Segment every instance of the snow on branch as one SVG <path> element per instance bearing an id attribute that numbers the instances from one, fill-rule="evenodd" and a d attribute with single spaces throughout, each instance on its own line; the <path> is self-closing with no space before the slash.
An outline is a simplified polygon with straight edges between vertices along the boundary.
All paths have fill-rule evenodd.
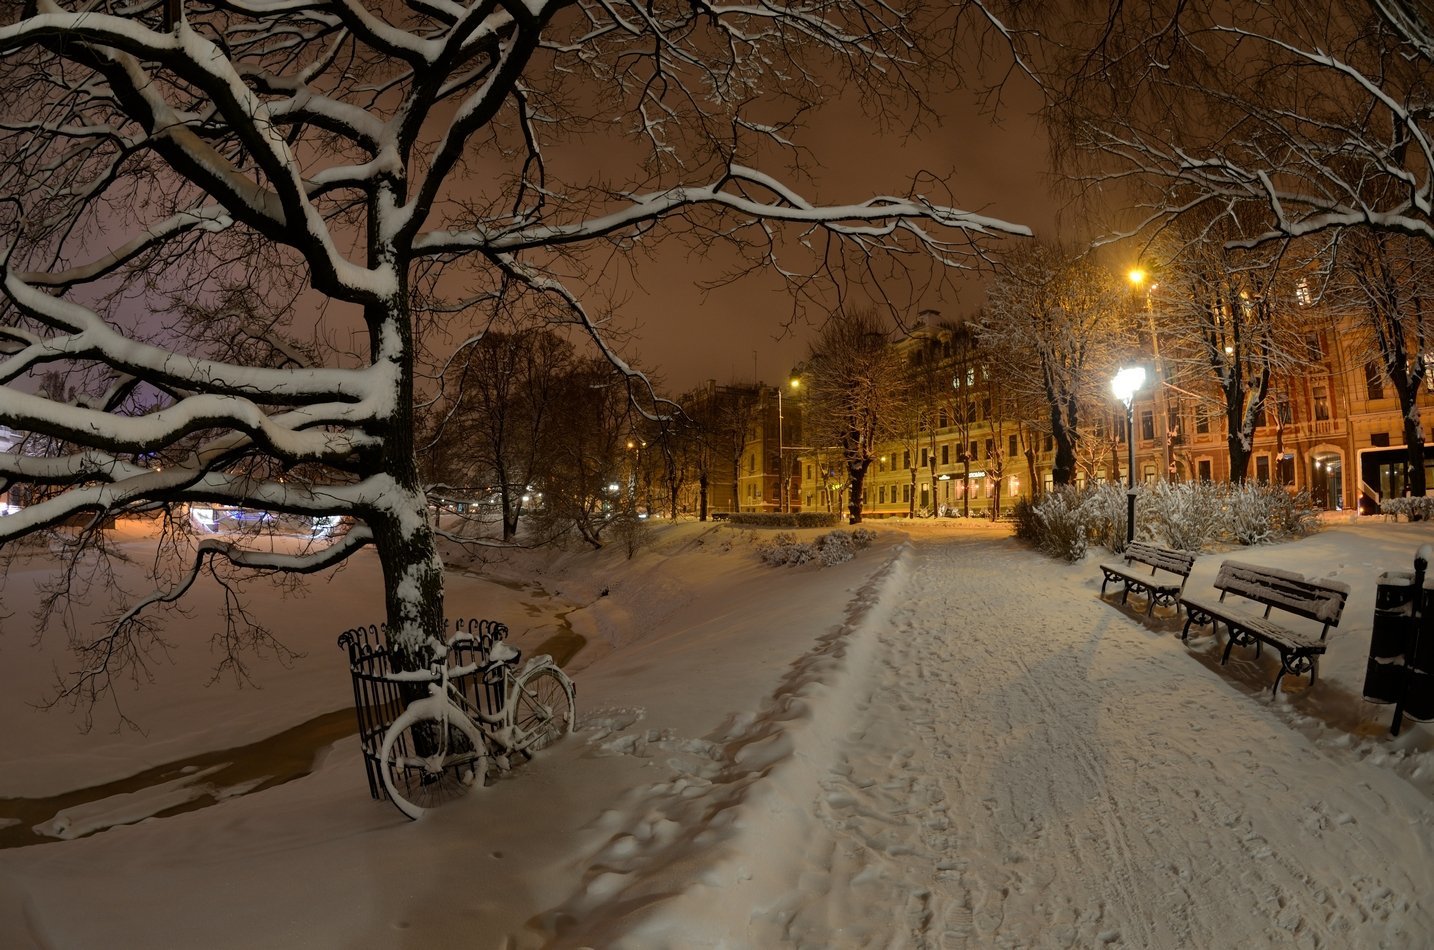
<path id="1" fill-rule="evenodd" d="M 814 205 L 771 176 L 746 167 L 733 166 L 719 180 L 705 187 L 679 187 L 629 197 L 629 203 L 622 209 L 568 225 L 547 223 L 529 227 L 519 225 L 487 231 L 480 230 L 431 232 L 415 240 L 415 251 L 430 256 L 472 251 L 512 253 L 527 249 L 583 242 L 634 229 L 687 209 L 706 206 L 736 212 L 755 220 L 817 225 L 840 237 L 867 238 L 905 231 L 922 245 L 943 250 L 953 245 L 926 232 L 913 222 L 924 220 L 965 234 L 1030 236 L 1029 227 L 932 203 L 920 197 L 877 196 L 856 204 L 822 206 Z M 766 202 L 728 189 L 733 184 L 752 184 L 774 195 Z"/>
<path id="2" fill-rule="evenodd" d="M 155 382 L 183 389 L 260 399 L 267 403 L 286 404 L 324 398 L 357 404 L 371 401 L 391 383 L 393 367 L 381 362 L 359 370 L 310 368 L 284 369 L 240 365 L 178 354 L 160 347 L 124 337 L 89 308 L 66 299 L 52 296 L 26 283 L 22 276 L 9 272 L 3 282 L 5 294 L 27 315 L 69 335 L 52 339 L 31 338 L 28 347 L 0 364 L 0 382 L 9 382 L 39 363 L 63 357 L 99 359 L 115 369 L 141 375 Z"/>

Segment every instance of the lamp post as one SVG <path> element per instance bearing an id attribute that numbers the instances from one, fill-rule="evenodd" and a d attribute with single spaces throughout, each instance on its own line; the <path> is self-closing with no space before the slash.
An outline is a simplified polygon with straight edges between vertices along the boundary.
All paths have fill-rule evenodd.
<path id="1" fill-rule="evenodd" d="M 1152 294 L 1160 285 L 1153 282 L 1145 286 L 1148 275 L 1143 268 L 1136 266 L 1128 271 L 1127 279 L 1136 290 L 1144 292 L 1144 308 L 1150 339 L 1156 379 L 1159 386 L 1159 404 L 1154 407 L 1157 426 L 1157 436 L 1164 444 L 1164 480 L 1172 480 L 1174 469 L 1173 443 L 1178 434 L 1178 425 L 1172 429 L 1170 418 L 1171 414 L 1169 385 L 1161 355 L 1152 306 Z"/>
<path id="2" fill-rule="evenodd" d="M 779 499 L 781 509 L 783 513 L 789 512 L 789 487 L 785 472 L 785 448 L 783 429 L 783 420 L 782 387 L 777 387 L 778 404 L 779 478 Z M 789 385 L 794 391 L 800 388 L 800 380 L 793 376 L 789 381 Z"/>
<path id="3" fill-rule="evenodd" d="M 1146 375 L 1143 366 L 1121 368 L 1112 380 L 1112 389 L 1115 396 L 1125 404 L 1127 427 L 1126 433 L 1128 448 L 1127 530 L 1126 545 L 1134 540 L 1136 487 L 1135 487 L 1133 415 L 1133 399 L 1136 391 L 1143 387 Z"/>

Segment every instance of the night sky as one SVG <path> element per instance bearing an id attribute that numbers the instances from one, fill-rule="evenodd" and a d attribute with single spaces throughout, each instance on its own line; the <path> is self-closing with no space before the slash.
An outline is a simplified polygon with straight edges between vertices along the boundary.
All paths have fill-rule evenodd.
<path id="1" fill-rule="evenodd" d="M 802 140 L 822 161 L 816 196 L 829 201 L 854 201 L 903 188 L 916 171 L 923 169 L 947 176 L 958 207 L 1031 227 L 1041 237 L 1055 237 L 1059 199 L 1053 194 L 1046 137 L 1033 116 L 1037 101 L 1032 89 L 1015 88 L 997 123 L 982 110 L 974 93 L 957 91 L 941 98 L 942 125 L 911 139 L 860 131 L 869 124 L 853 106 L 834 102 L 816 115 Z M 721 275 L 720 264 L 689 253 L 686 247 L 668 245 L 637 273 L 642 286 L 631 288 L 619 320 L 634 328 L 637 336 L 622 351 L 642 369 L 655 372 L 668 392 L 682 392 L 711 378 L 720 383 L 756 380 L 771 383 L 784 379 L 792 365 L 806 356 L 813 329 L 803 325 L 783 330 L 792 305 L 786 291 L 774 281 L 753 278 L 704 294 L 697 285 Z M 984 277 L 960 279 L 957 298 L 921 300 L 920 309 L 935 308 L 948 317 L 973 310 L 983 302 Z"/>

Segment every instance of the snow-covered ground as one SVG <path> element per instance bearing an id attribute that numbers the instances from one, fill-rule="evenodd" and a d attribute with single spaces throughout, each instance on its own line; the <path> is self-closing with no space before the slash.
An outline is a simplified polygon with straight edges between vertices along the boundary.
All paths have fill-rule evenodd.
<path id="1" fill-rule="evenodd" d="M 1270 697 L 1275 660 L 1235 656 L 1225 668 L 1210 636 L 1180 643 L 1177 625 L 1098 601 L 1100 551 L 1074 566 L 1049 561 L 984 522 L 878 524 L 878 542 L 844 565 L 768 568 L 755 555 L 758 533 L 708 525 L 657 526 L 654 543 L 628 562 L 621 552 L 525 552 L 478 575 L 455 569 L 449 580 L 450 612 L 505 618 L 527 651 L 555 636 L 588 640 L 568 667 L 578 684 L 580 732 L 466 800 L 414 824 L 367 795 L 356 738 L 345 734 L 352 696 L 336 633 L 378 615 L 377 568 L 365 558 L 299 597 L 254 599 L 256 610 L 301 656 L 288 666 L 257 664 L 258 689 L 206 683 L 219 596 L 205 588 L 169 626 L 173 662 L 120 700 L 146 732 L 114 731 L 103 706 L 89 735 L 65 713 L 34 710 L 62 653 L 48 640 L 33 648 L 24 616 L 47 563 L 39 556 L 11 569 L 0 658 L 0 840 L 34 842 L 0 851 L 0 933 L 4 947 L 1261 947 L 1428 947 L 1434 943 L 1434 726 L 1410 723 L 1397 740 L 1387 736 L 1390 709 L 1360 699 L 1378 574 L 1407 568 L 1434 528 L 1374 521 L 1336 523 L 1300 542 L 1233 552 L 1239 559 L 1345 581 L 1353 592 L 1313 690 L 1300 681 Z M 1224 553 L 1197 560 L 1189 589 L 1207 589 Z"/>

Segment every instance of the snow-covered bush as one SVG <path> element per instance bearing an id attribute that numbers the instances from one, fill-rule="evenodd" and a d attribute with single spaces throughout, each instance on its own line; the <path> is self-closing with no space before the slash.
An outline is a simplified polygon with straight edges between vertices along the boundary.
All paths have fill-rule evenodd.
<path id="1" fill-rule="evenodd" d="M 757 545 L 757 553 L 764 563 L 773 566 L 803 564 L 813 560 L 819 560 L 823 566 L 830 566 L 852 559 L 856 551 L 868 546 L 875 537 L 875 532 L 860 528 L 850 532 L 835 530 L 819 537 L 813 542 L 801 542 L 791 533 L 783 532 Z"/>
<path id="2" fill-rule="evenodd" d="M 778 527 L 809 528 L 832 527 L 840 523 L 841 514 L 815 511 L 797 512 L 733 512 L 724 516 L 725 520 L 734 525 L 750 527 Z"/>
<path id="3" fill-rule="evenodd" d="M 1081 510 L 1087 527 L 1087 538 L 1089 542 L 1106 547 L 1118 553 L 1124 550 L 1127 533 L 1128 501 L 1126 487 L 1107 482 L 1099 482 L 1082 490 Z"/>
<path id="4" fill-rule="evenodd" d="M 1269 498 L 1251 489 L 1251 485 L 1232 486 L 1226 497 L 1227 520 L 1234 540 L 1243 545 L 1254 545 L 1268 542 L 1275 536 L 1277 529 L 1272 520 L 1272 512 Z"/>
<path id="5" fill-rule="evenodd" d="M 1197 552 L 1220 537 L 1223 519 L 1221 487 L 1208 482 L 1158 482 L 1143 489 L 1138 499 L 1137 520 L 1138 536 L 1147 530 L 1150 536 L 1162 540 L 1165 545 L 1176 550 Z"/>
<path id="6" fill-rule="evenodd" d="M 1280 539 L 1306 536 L 1319 528 L 1319 512 L 1307 490 L 1292 493 L 1281 487 L 1262 484 L 1257 487 L 1267 496 L 1267 503 L 1271 511 L 1271 521 L 1275 528 L 1275 538 Z"/>
<path id="7" fill-rule="evenodd" d="M 1039 547 L 1049 555 L 1073 562 L 1082 558 L 1087 551 L 1091 494 L 1074 488 L 1059 488 L 1045 494 L 1034 508 Z M 1018 529 L 1024 516 L 1017 512 Z"/>
<path id="8" fill-rule="evenodd" d="M 1434 496 L 1423 496 L 1419 497 L 1402 497 L 1392 498 L 1382 501 L 1380 508 L 1382 514 L 1394 517 L 1396 521 L 1401 514 L 1407 521 L 1430 520 L 1434 515 Z"/>
<path id="9" fill-rule="evenodd" d="M 818 555 L 823 566 L 831 566 L 852 559 L 855 553 L 852 536 L 844 531 L 836 530 L 818 538 L 816 544 Z"/>
<path id="10" fill-rule="evenodd" d="M 1038 546 L 1042 533 L 1042 523 L 1036 512 L 1036 504 L 1029 499 L 1022 497 L 1017 500 L 1012 510 L 1013 519 L 1015 524 L 1015 536 L 1020 540 Z"/>
<path id="11" fill-rule="evenodd" d="M 612 519 L 610 526 L 617 541 L 623 545 L 627 558 L 631 559 L 636 552 L 650 543 L 651 535 L 648 524 L 632 513 L 625 512 Z"/>
<path id="12" fill-rule="evenodd" d="M 1291 493 L 1282 487 L 1259 484 L 1235 486 L 1188 483 L 1157 483 L 1137 487 L 1136 536 L 1176 549 L 1197 552 L 1217 543 L 1268 543 L 1308 534 L 1318 526 L 1318 513 L 1305 492 Z M 1014 509 L 1017 536 L 1054 557 L 1074 562 L 1084 555 L 1089 544 L 1101 545 L 1119 554 L 1125 548 L 1128 501 L 1125 488 L 1112 482 L 1081 488 L 1057 488 L 1033 503 L 1021 499 Z"/>
<path id="13" fill-rule="evenodd" d="M 757 553 L 763 562 L 773 566 L 778 566 L 789 563 L 790 550 L 798 544 L 795 536 L 787 532 L 782 532 L 769 539 L 763 540 L 757 544 Z"/>

